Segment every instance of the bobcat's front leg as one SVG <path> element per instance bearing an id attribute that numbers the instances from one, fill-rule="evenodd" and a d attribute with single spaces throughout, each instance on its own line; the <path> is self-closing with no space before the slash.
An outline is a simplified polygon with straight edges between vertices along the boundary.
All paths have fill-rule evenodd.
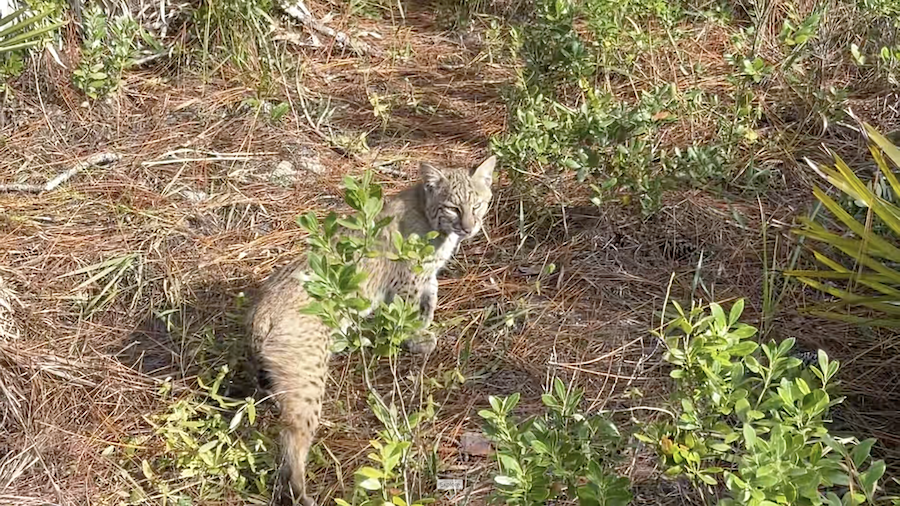
<path id="1" fill-rule="evenodd" d="M 419 314 L 422 325 L 421 330 L 415 335 L 405 341 L 406 348 L 413 353 L 420 354 L 427 354 L 434 350 L 436 346 L 436 338 L 433 332 L 429 328 L 433 321 L 437 300 L 437 290 L 438 286 L 436 277 L 431 277 L 418 295 Z"/>

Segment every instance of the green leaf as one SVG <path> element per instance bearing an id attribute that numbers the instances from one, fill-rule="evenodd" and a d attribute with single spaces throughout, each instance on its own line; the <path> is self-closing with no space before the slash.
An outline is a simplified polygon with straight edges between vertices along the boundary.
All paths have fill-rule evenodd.
<path id="1" fill-rule="evenodd" d="M 365 478 L 369 478 L 380 479 L 384 478 L 384 473 L 381 471 L 374 468 L 367 466 L 363 466 L 355 473 Z"/>
<path id="2" fill-rule="evenodd" d="M 886 468 L 885 462 L 882 459 L 872 464 L 870 468 L 859 476 L 859 480 L 867 496 L 871 498 L 874 496 L 878 480 L 884 475 Z"/>
<path id="3" fill-rule="evenodd" d="M 756 432 L 750 424 L 744 424 L 742 429 L 745 441 L 747 448 L 752 450 L 758 441 L 756 434 Z"/>
<path id="4" fill-rule="evenodd" d="M 752 326 L 744 324 L 737 324 L 734 330 L 730 332 L 731 335 L 739 338 L 740 339 L 745 339 L 751 337 L 757 333 L 757 329 Z"/>
<path id="5" fill-rule="evenodd" d="M 756 351 L 758 348 L 758 343 L 751 341 L 744 341 L 728 349 L 729 353 L 734 356 L 741 357 L 749 355 Z"/>
<path id="6" fill-rule="evenodd" d="M 747 367 L 752 373 L 760 374 L 762 370 L 761 366 L 754 356 L 747 356 L 744 360 Z"/>
<path id="7" fill-rule="evenodd" d="M 740 420 L 745 423 L 749 421 L 747 414 L 751 409 L 749 402 L 746 398 L 741 398 L 735 402 L 734 409 Z"/>
<path id="8" fill-rule="evenodd" d="M 556 399 L 553 395 L 544 393 L 546 394 L 541 394 L 541 399 L 544 406 L 548 407 L 552 407 L 557 405 Z"/>
<path id="9" fill-rule="evenodd" d="M 728 327 L 728 321 L 725 316 L 724 312 L 720 305 L 714 302 L 710 304 L 711 313 L 719 329 L 723 329 Z"/>
<path id="10" fill-rule="evenodd" d="M 229 425 L 229 432 L 234 431 L 242 422 L 245 410 L 242 406 L 242 408 L 238 409 L 231 421 Z"/>
<path id="11" fill-rule="evenodd" d="M 683 471 L 683 467 L 679 465 L 676 465 L 669 467 L 665 470 L 664 474 L 667 476 L 676 476 L 682 473 Z"/>
<path id="12" fill-rule="evenodd" d="M 634 434 L 635 438 L 644 443 L 649 444 L 654 444 L 656 441 L 651 437 L 645 434 L 640 433 L 636 433 Z"/>
<path id="13" fill-rule="evenodd" d="M 734 325 L 739 319 L 744 309 L 744 299 L 738 299 L 732 306 L 729 315 L 728 322 L 729 326 Z"/>
<path id="14" fill-rule="evenodd" d="M 504 470 L 508 470 L 515 471 L 515 474 L 522 474 L 522 468 L 518 460 L 514 457 L 510 455 L 504 453 L 500 453 L 496 456 L 500 462 L 501 466 Z"/>
<path id="15" fill-rule="evenodd" d="M 505 412 L 511 412 L 518 404 L 520 400 L 520 392 L 515 392 L 503 400 Z"/>
<path id="16" fill-rule="evenodd" d="M 855 446 L 851 452 L 851 458 L 856 468 L 861 468 L 863 463 L 869 458 L 870 452 L 872 447 L 876 441 L 873 437 L 860 442 L 857 446 Z"/>
<path id="17" fill-rule="evenodd" d="M 380 490 L 382 486 L 380 480 L 373 478 L 368 478 L 362 481 L 358 484 L 363 489 L 371 491 Z"/>
<path id="18" fill-rule="evenodd" d="M 713 477 L 707 474 L 699 474 L 698 476 L 700 480 L 709 485 L 713 485 L 713 486 L 717 484 L 717 480 Z"/>
<path id="19" fill-rule="evenodd" d="M 219 440 L 214 440 L 206 443 L 200 447 L 197 451 L 199 454 L 207 453 L 214 448 L 219 444 Z"/>
<path id="20" fill-rule="evenodd" d="M 531 448 L 538 454 L 545 455 L 550 454 L 550 451 L 546 444 L 538 439 L 533 439 L 530 443 Z"/>
<path id="21" fill-rule="evenodd" d="M 799 390 L 803 395 L 807 395 L 811 392 L 810 388 L 804 379 L 799 377 L 794 380 L 794 383 Z"/>
<path id="22" fill-rule="evenodd" d="M 494 477 L 494 481 L 498 484 L 504 486 L 513 486 L 518 484 L 519 482 L 518 480 L 512 477 L 504 475 L 498 475 Z"/>
<path id="23" fill-rule="evenodd" d="M 153 480 L 155 476 L 149 463 L 146 459 L 143 459 L 141 463 L 142 471 L 143 475 L 149 480 Z"/>

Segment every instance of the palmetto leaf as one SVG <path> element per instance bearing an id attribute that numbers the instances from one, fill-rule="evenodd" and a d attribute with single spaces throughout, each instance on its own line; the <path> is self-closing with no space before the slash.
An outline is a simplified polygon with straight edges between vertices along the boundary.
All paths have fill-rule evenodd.
<path id="1" fill-rule="evenodd" d="M 57 29 L 65 23 L 58 22 L 45 26 L 36 26 L 51 13 L 48 11 L 26 15 L 28 8 L 24 7 L 5 16 L 0 19 L 0 54 L 11 51 L 37 45 L 40 41 L 40 36 Z M 14 21 L 24 15 L 18 23 Z"/>
<path id="2" fill-rule="evenodd" d="M 813 241 L 830 246 L 832 251 L 841 253 L 852 261 L 854 268 L 849 268 L 818 250 L 813 251 L 816 259 L 825 269 L 785 271 L 785 275 L 794 277 L 808 286 L 836 298 L 834 302 L 807 308 L 808 313 L 852 323 L 886 327 L 900 327 L 900 269 L 900 207 L 880 196 L 864 183 L 838 155 L 831 153 L 834 160 L 834 167 L 807 161 L 812 168 L 833 186 L 868 209 L 864 221 L 859 221 L 820 188 L 814 187 L 813 194 L 837 220 L 844 230 L 832 231 L 809 219 L 801 220 L 802 227 L 794 232 Z M 900 168 L 900 150 L 868 124 L 862 123 L 863 130 L 869 142 L 869 148 L 880 173 L 889 185 L 895 197 L 900 198 L 900 182 L 893 171 L 890 162 Z M 853 308 L 868 310 L 883 315 L 877 318 L 854 314 Z M 881 236 L 872 229 L 875 223 L 883 224 Z"/>

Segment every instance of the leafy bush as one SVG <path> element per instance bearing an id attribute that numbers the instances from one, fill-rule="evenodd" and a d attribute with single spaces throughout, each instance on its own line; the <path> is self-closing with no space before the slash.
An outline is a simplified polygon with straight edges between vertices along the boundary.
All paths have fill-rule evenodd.
<path id="1" fill-rule="evenodd" d="M 236 496 L 259 502 L 268 494 L 271 479 L 277 470 L 273 455 L 274 446 L 271 437 L 256 427 L 258 422 L 256 403 L 252 398 L 241 400 L 228 399 L 219 394 L 221 386 L 228 373 L 228 367 L 222 367 L 210 385 L 198 381 L 205 395 L 189 394 L 172 403 L 166 413 L 149 418 L 155 428 L 155 436 L 165 444 L 165 453 L 151 461 L 145 460 L 141 462 L 142 473 L 162 500 L 161 504 L 190 505 L 194 499 L 217 499 Z M 133 490 L 133 499 L 139 503 L 149 498 L 144 490 Z"/>
<path id="2" fill-rule="evenodd" d="M 435 252 L 430 240 L 437 236 L 435 231 L 423 238 L 416 236 L 402 237 L 399 232 L 390 237 L 390 244 L 383 244 L 383 230 L 392 219 L 377 217 L 384 207 L 381 187 L 372 181 L 373 173 L 367 172 L 360 181 L 350 177 L 344 177 L 345 201 L 354 212 L 344 218 L 331 213 L 321 221 L 312 213 L 299 217 L 297 222 L 310 234 L 308 242 L 309 279 L 304 286 L 314 301 L 302 311 L 320 317 L 325 324 L 335 330 L 334 352 L 349 351 L 359 353 L 363 372 L 369 392 L 368 405 L 384 427 L 370 444 L 377 451 L 368 456 L 374 465 L 361 467 L 356 473 L 357 483 L 353 493 L 352 504 L 364 506 L 390 504 L 400 506 L 425 504 L 432 501 L 425 499 L 413 500 L 409 485 L 410 474 L 414 471 L 415 449 L 412 443 L 421 424 L 434 417 L 434 404 L 430 397 L 423 409 L 408 413 L 385 401 L 372 385 L 368 375 L 379 357 L 396 358 L 403 342 L 426 330 L 418 316 L 418 306 L 399 297 L 372 307 L 372 302 L 360 296 L 359 289 L 367 274 L 358 267 L 364 259 L 383 254 L 392 261 L 407 262 L 415 269 L 421 269 L 421 263 Z M 339 505 L 351 505 L 347 500 L 337 500 Z M 370 351 L 375 355 L 368 361 L 365 354 Z"/>
<path id="3" fill-rule="evenodd" d="M 412 501 L 409 486 L 409 472 L 413 452 L 412 441 L 421 422 L 434 417 L 433 403 L 429 402 L 425 410 L 414 413 L 409 416 L 401 416 L 394 403 L 387 407 L 377 395 L 371 394 L 368 400 L 369 407 L 385 428 L 378 433 L 378 438 L 369 442 L 375 452 L 367 455 L 372 465 L 360 467 L 355 473 L 356 479 L 352 503 L 342 499 L 336 499 L 337 506 L 382 506 L 386 505 L 403 506 L 421 506 L 435 502 L 430 498 L 422 498 Z"/>
<path id="4" fill-rule="evenodd" d="M 521 81 L 519 87 L 522 97 L 514 109 L 514 116 L 510 122 L 510 133 L 494 140 L 493 150 L 511 166 L 525 168 L 536 164 L 543 169 L 544 175 L 552 177 L 554 170 L 574 170 L 579 181 L 591 180 L 596 194 L 595 203 L 599 203 L 612 192 L 625 191 L 627 196 L 623 200 L 626 204 L 632 195 L 638 198 L 642 211 L 651 212 L 658 208 L 663 190 L 677 183 L 702 184 L 723 175 L 726 153 L 721 147 L 700 145 L 666 152 L 652 140 L 661 126 L 676 119 L 668 111 L 676 108 L 673 86 L 665 85 L 643 93 L 639 102 L 631 104 L 618 101 L 611 95 L 586 86 L 582 88 L 583 102 L 577 107 L 568 107 L 535 89 L 525 90 Z"/>
<path id="5" fill-rule="evenodd" d="M 498 488 L 494 500 L 507 504 L 518 505 L 545 504 L 549 501 L 566 499 L 577 500 L 580 505 L 628 505 L 632 499 L 627 478 L 618 477 L 613 469 L 622 440 L 620 433 L 612 422 L 600 416 L 586 416 L 578 411 L 584 391 L 574 388 L 567 388 L 560 378 L 555 378 L 551 392 L 543 395 L 541 399 L 547 410 L 544 415 L 524 421 L 513 418 L 512 413 L 519 401 L 519 393 L 505 398 L 490 397 L 491 410 L 480 410 L 479 415 L 486 420 L 485 434 L 496 444 L 496 455 L 500 473 L 493 478 Z"/>
<path id="6" fill-rule="evenodd" d="M 383 198 L 380 186 L 372 182 L 372 173 L 368 172 L 360 183 L 350 177 L 344 177 L 343 184 L 346 189 L 345 202 L 356 212 L 342 219 L 332 212 L 321 223 L 313 213 L 298 217 L 298 223 L 310 234 L 308 257 L 311 278 L 305 285 L 307 291 L 315 300 L 303 312 L 320 316 L 327 326 L 338 330 L 333 348 L 334 352 L 372 348 L 380 356 L 395 356 L 405 340 L 424 330 L 418 317 L 418 307 L 398 297 L 373 308 L 370 301 L 360 297 L 358 291 L 367 274 L 357 268 L 363 259 L 383 254 L 392 261 L 409 262 L 416 269 L 421 269 L 421 262 L 434 253 L 434 247 L 429 243 L 438 233 L 432 232 L 423 239 L 415 234 L 404 238 L 397 232 L 392 236 L 390 245 L 380 244 L 383 229 L 390 223 L 391 218 L 377 218 L 383 207 Z M 393 247 L 393 251 L 384 252 L 385 247 Z"/>
<path id="7" fill-rule="evenodd" d="M 710 304 L 709 313 L 695 304 L 687 312 L 674 302 L 675 316 L 658 334 L 668 348 L 665 359 L 675 366 L 670 375 L 677 381 L 674 399 L 677 416 L 674 424 L 655 424 L 637 437 L 657 448 L 670 475 L 686 475 L 697 485 L 711 504 L 711 488 L 723 483 L 731 496 L 717 502 L 721 505 L 852 505 L 870 503 L 874 500 L 878 482 L 885 470 L 884 461 L 870 462 L 869 453 L 875 439 L 858 442 L 851 438 L 837 438 L 829 434 L 826 423 L 830 408 L 842 402 L 843 398 L 832 396 L 839 365 L 820 350 L 817 365 L 805 366 L 801 360 L 791 355 L 794 339 L 759 345 L 752 340 L 757 328 L 739 322 L 745 304 L 739 299 L 727 314 L 717 303 Z"/>
<path id="8" fill-rule="evenodd" d="M 718 145 L 690 145 L 668 151 L 661 149 L 655 139 L 663 126 L 676 120 L 679 109 L 684 109 L 676 99 L 674 85 L 662 85 L 641 93 L 637 101 L 629 103 L 616 99 L 608 89 L 610 74 L 625 74 L 640 52 L 649 47 L 650 39 L 636 24 L 636 20 L 654 18 L 669 26 L 681 15 L 677 5 L 649 0 L 612 1 L 604 0 L 537 0 L 532 23 L 512 30 L 511 37 L 524 61 L 525 67 L 507 98 L 510 120 L 508 133 L 493 139 L 494 150 L 507 164 L 527 174 L 536 170 L 546 181 L 567 170 L 575 171 L 579 181 L 590 181 L 598 199 L 624 192 L 623 203 L 636 198 L 645 213 L 658 209 L 662 190 L 676 183 L 702 184 L 725 175 L 728 151 Z M 523 189 L 534 186 L 530 181 Z"/>
<path id="9" fill-rule="evenodd" d="M 900 184 L 888 161 L 900 167 L 900 150 L 868 124 L 862 124 L 869 141 L 869 148 L 882 178 L 864 183 L 839 156 L 833 153 L 835 167 L 809 162 L 816 172 L 841 191 L 862 210 L 864 216 L 854 216 L 846 208 L 853 205 L 841 205 L 818 187 L 814 187 L 813 194 L 836 219 L 844 230 L 833 231 L 810 219 L 805 219 L 795 233 L 830 249 L 814 249 L 815 257 L 827 270 L 795 270 L 784 273 L 798 279 L 809 286 L 835 298 L 837 302 L 828 302 L 808 309 L 813 314 L 855 323 L 888 327 L 900 327 L 900 311 L 896 304 L 900 299 L 900 272 L 895 267 L 900 258 L 898 243 L 900 236 L 900 208 L 894 201 L 900 193 Z M 846 288 L 836 287 L 835 282 L 846 282 Z M 843 254 L 841 258 L 833 256 L 838 252 Z M 882 317 L 870 317 L 874 313 Z M 869 314 L 861 314 L 860 309 Z"/>
<path id="10" fill-rule="evenodd" d="M 95 99 L 103 97 L 116 91 L 120 86 L 123 73 L 132 63 L 134 55 L 137 54 L 140 36 L 144 36 L 146 40 L 150 40 L 148 35 L 128 13 L 110 20 L 99 6 L 94 5 L 84 11 L 84 38 L 81 51 L 81 59 L 77 67 L 73 72 L 73 84 L 89 97 Z"/>

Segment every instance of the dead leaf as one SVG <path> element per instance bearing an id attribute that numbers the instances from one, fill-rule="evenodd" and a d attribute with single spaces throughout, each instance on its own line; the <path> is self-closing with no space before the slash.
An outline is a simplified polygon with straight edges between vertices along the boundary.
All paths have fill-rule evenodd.
<path id="1" fill-rule="evenodd" d="M 481 434 L 474 432 L 466 432 L 460 438 L 459 450 L 461 454 L 473 456 L 489 456 L 492 451 L 492 443 Z"/>

